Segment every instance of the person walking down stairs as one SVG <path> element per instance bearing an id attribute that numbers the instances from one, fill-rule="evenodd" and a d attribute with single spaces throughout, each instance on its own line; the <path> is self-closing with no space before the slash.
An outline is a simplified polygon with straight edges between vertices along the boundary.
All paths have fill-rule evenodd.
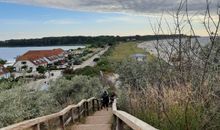
<path id="1" fill-rule="evenodd" d="M 108 91 L 104 91 L 104 92 L 101 97 L 102 99 L 102 108 L 106 108 L 108 111 L 109 101 L 109 96 L 107 92 Z"/>

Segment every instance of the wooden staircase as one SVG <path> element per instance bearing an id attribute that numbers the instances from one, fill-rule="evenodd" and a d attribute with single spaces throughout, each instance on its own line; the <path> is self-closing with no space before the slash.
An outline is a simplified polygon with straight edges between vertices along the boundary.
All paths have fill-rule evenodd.
<path id="1" fill-rule="evenodd" d="M 88 116 L 86 119 L 84 124 L 82 124 L 74 125 L 71 130 L 111 130 L 112 121 L 113 113 L 112 115 L 112 110 L 110 109 L 108 109 L 108 111 L 105 109 L 103 109 L 103 110 L 95 112 L 92 116 Z"/>
<path id="2" fill-rule="evenodd" d="M 111 129 L 118 130 L 124 130 L 128 128 L 135 130 L 157 130 L 157 129 L 128 113 L 120 110 L 117 110 L 116 99 L 115 99 L 113 105 L 112 103 L 112 108 L 109 108 L 108 111 L 106 109 L 100 110 L 100 101 L 93 97 L 89 99 L 84 99 L 76 105 L 70 105 L 59 112 L 29 120 L 28 120 L 15 124 L 2 128 L 0 128 L 0 130 L 55 130 L 113 130 Z M 81 119 L 85 119 L 84 123 L 78 124 L 75 122 L 79 122 L 83 120 Z"/>

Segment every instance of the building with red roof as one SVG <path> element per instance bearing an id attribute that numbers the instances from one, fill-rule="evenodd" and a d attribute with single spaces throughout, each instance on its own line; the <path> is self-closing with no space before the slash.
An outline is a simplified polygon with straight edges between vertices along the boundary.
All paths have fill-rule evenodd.
<path id="1" fill-rule="evenodd" d="M 61 49 L 55 49 L 51 50 L 31 50 L 22 55 L 17 58 L 15 63 L 14 66 L 17 72 L 19 72 L 23 70 L 29 70 L 36 71 L 37 67 L 41 66 L 45 66 L 45 68 L 48 64 L 52 64 L 59 61 L 63 60 L 64 58 L 65 51 Z"/>

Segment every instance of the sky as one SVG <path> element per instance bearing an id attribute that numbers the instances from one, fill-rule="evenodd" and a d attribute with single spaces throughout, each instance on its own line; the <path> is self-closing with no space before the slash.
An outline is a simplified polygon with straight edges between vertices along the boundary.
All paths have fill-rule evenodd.
<path id="1" fill-rule="evenodd" d="M 174 11 L 178 8 L 179 0 L 0 0 L 0 40 L 32 38 L 37 38 L 53 36 L 74 36 L 83 35 L 87 36 L 108 35 L 118 35 L 122 36 L 133 35 L 149 35 L 153 34 L 152 27 L 155 25 L 162 14 L 166 20 L 170 25 L 174 24 L 170 15 L 169 17 L 170 12 Z M 202 26 L 201 16 L 206 6 L 206 0 L 188 0 L 189 11 L 199 16 L 195 18 L 195 28 L 199 35 L 206 35 Z M 218 0 L 211 0 L 211 9 L 214 9 L 219 4 Z"/>

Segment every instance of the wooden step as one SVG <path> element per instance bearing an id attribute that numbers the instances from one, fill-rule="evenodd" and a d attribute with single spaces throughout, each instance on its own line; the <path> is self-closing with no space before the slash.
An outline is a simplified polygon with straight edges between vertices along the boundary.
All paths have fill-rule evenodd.
<path id="1" fill-rule="evenodd" d="M 95 112 L 93 115 L 96 116 L 101 116 L 112 115 L 112 110 L 110 109 L 108 109 L 108 111 L 105 109 L 103 109 L 103 110 Z"/>
<path id="2" fill-rule="evenodd" d="M 111 124 L 80 124 L 82 125 L 77 125 L 72 127 L 72 130 L 111 130 Z"/>
<path id="3" fill-rule="evenodd" d="M 90 116 L 86 118 L 85 124 L 106 124 L 111 123 L 112 115 L 105 115 L 103 116 Z"/>
<path id="4" fill-rule="evenodd" d="M 103 110 L 98 111 L 93 114 L 93 116 L 90 116 L 86 117 L 85 124 L 80 124 L 76 125 L 76 124 L 71 127 L 72 130 L 111 130 L 112 116 L 113 116 L 112 111 L 111 109 L 108 109 L 108 111 L 105 109 L 101 109 Z"/>

